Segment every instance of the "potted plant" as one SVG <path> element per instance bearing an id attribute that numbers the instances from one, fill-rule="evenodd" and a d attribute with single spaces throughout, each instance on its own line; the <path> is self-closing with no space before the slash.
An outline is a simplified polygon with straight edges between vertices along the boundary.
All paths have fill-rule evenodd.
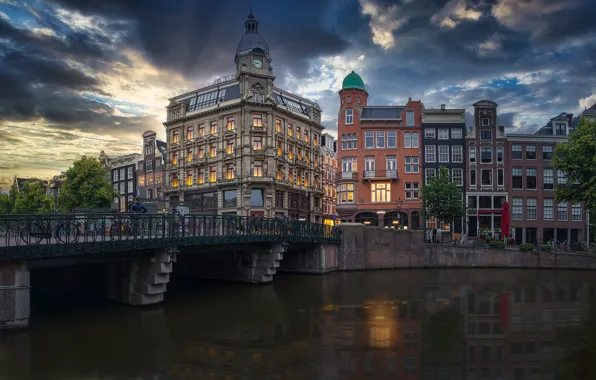
<path id="1" fill-rule="evenodd" d="M 550 252 L 552 250 L 552 246 L 547 244 L 539 244 L 538 246 L 538 250 L 544 252 Z"/>

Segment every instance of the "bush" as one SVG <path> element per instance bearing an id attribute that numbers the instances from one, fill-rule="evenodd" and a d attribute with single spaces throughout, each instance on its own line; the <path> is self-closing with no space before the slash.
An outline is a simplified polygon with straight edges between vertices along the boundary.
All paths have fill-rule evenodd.
<path id="1" fill-rule="evenodd" d="M 505 249 L 506 246 L 504 242 L 495 240 L 489 242 L 489 246 L 492 248 L 501 250 Z"/>
<path id="2" fill-rule="evenodd" d="M 540 249 L 538 250 L 550 252 L 552 250 L 552 246 L 551 246 L 547 244 L 539 244 L 538 248 Z"/>
<path id="3" fill-rule="evenodd" d="M 533 244 L 527 243 L 525 243 L 520 245 L 520 251 L 525 252 L 529 252 L 534 251 L 535 248 Z"/>

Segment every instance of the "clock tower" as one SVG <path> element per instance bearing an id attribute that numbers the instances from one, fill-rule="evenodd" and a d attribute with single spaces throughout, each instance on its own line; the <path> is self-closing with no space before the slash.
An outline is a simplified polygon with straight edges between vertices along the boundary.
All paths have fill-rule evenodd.
<path id="1" fill-rule="evenodd" d="M 271 64 L 272 59 L 269 54 L 269 47 L 267 41 L 258 33 L 258 22 L 255 18 L 251 9 L 245 24 L 245 33 L 238 45 L 235 57 L 237 79 L 248 73 L 251 77 L 260 77 L 265 83 L 274 80 L 273 71 Z"/>

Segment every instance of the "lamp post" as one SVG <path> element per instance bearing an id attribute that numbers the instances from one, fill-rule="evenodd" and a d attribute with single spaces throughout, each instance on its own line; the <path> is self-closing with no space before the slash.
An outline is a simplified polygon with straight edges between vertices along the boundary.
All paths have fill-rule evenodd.
<path id="1" fill-rule="evenodd" d="M 396 201 L 397 205 L 397 211 L 399 219 L 399 225 L 403 228 L 402 220 L 401 209 L 403 202 L 404 201 L 400 198 L 399 197 Z"/>

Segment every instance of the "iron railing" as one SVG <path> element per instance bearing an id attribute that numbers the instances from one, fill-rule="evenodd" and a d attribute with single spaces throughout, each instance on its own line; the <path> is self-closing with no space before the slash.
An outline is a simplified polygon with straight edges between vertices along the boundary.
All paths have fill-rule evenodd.
<path id="1" fill-rule="evenodd" d="M 363 171 L 363 179 L 398 179 L 398 171 L 396 170 L 367 170 Z"/>
<path id="2" fill-rule="evenodd" d="M 158 248 L 174 248 L 184 246 L 279 242 L 326 243 L 339 244 L 340 232 L 336 227 L 284 218 L 245 217 L 232 215 L 160 214 L 155 215 L 119 213 L 115 214 L 75 214 L 9 215 L 0 216 L 0 260 L 18 259 L 35 259 L 74 255 L 95 255 L 112 252 L 126 252 Z"/>

